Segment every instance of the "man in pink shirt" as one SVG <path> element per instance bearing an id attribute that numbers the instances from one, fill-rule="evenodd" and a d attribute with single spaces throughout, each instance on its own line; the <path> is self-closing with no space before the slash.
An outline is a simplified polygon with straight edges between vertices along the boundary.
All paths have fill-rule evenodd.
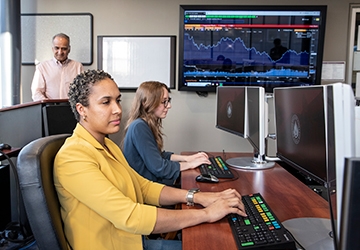
<path id="1" fill-rule="evenodd" d="M 67 99 L 68 95 L 69 85 L 77 75 L 83 71 L 83 65 L 79 62 L 69 59 L 68 55 L 70 52 L 70 38 L 66 34 L 60 33 L 54 36 L 52 40 L 52 50 L 54 54 L 54 58 L 53 59 L 42 62 L 36 66 L 31 88 L 33 101 L 36 101 L 50 99 Z"/>

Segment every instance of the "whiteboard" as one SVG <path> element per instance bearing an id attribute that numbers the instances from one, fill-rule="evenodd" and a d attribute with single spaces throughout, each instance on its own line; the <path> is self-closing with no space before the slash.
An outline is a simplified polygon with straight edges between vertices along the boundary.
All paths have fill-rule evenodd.
<path id="1" fill-rule="evenodd" d="M 175 76 L 176 36 L 98 36 L 98 68 L 108 72 L 114 79 L 120 89 L 136 89 L 143 81 L 159 81 L 164 83 L 171 89 L 175 89 Z"/>
<path id="2" fill-rule="evenodd" d="M 33 65 L 46 60 L 53 58 L 52 45 L 52 39 L 55 34 L 60 33 L 64 33 L 70 37 L 71 50 L 68 58 L 81 62 L 84 65 L 91 65 L 93 61 L 93 16 L 89 13 L 77 13 L 65 14 L 61 13 L 59 14 L 21 14 L 21 36 L 22 64 L 27 65 Z"/>

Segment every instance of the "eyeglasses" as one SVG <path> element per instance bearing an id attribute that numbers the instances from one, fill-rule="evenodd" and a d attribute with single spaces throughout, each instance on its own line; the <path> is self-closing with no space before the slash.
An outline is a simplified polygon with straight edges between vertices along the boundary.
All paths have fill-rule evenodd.
<path id="1" fill-rule="evenodd" d="M 165 108 L 167 107 L 170 102 L 171 104 L 171 99 L 173 98 L 169 97 L 168 99 L 160 103 L 163 104 Z"/>

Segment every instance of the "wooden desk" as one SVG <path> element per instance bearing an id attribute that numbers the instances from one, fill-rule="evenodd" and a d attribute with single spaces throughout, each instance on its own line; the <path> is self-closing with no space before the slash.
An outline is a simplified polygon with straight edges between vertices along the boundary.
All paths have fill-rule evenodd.
<path id="1" fill-rule="evenodd" d="M 237 180 L 224 182 L 225 179 L 221 179 L 220 183 L 215 184 L 209 183 L 199 183 L 195 181 L 195 177 L 199 174 L 199 169 L 189 170 L 182 172 L 181 182 L 182 188 L 188 189 L 196 187 L 203 191 L 221 191 L 227 188 L 234 188 L 244 195 L 252 193 L 260 193 L 278 218 L 282 222 L 289 219 L 303 217 L 309 217 L 330 218 L 329 207 L 327 201 L 313 191 L 276 163 L 274 168 L 263 170 L 234 170 L 233 173 L 240 175 Z M 182 230 L 182 234 L 183 250 L 237 249 L 230 227 L 226 218 L 215 223 L 209 224 L 204 224 L 188 228 Z M 250 156 L 247 154 L 226 153 L 227 158 L 238 156 Z M 189 207 L 184 204 L 181 209 L 195 209 L 201 206 Z M 208 153 L 215 156 L 222 155 L 222 153 Z M 183 152 L 182 154 L 190 154 L 195 152 Z"/>

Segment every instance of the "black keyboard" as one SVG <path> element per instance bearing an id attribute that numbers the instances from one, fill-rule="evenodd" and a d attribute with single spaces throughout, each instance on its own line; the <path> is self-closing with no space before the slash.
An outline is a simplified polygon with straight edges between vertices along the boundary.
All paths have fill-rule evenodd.
<path id="1" fill-rule="evenodd" d="M 215 156 L 217 157 L 209 157 L 209 159 L 211 163 L 211 165 L 205 164 L 200 165 L 200 170 L 201 174 L 211 174 L 217 177 L 218 178 L 234 178 L 234 176 L 233 174 L 227 165 L 220 156 Z"/>
<path id="2" fill-rule="evenodd" d="M 296 249 L 295 241 L 286 229 L 282 225 L 280 221 L 276 217 L 260 194 L 254 194 L 242 196 L 242 200 L 245 206 L 248 217 L 243 217 L 236 214 L 232 214 L 228 215 L 228 220 L 230 224 L 232 231 L 234 237 L 238 247 L 238 249 Z"/>

